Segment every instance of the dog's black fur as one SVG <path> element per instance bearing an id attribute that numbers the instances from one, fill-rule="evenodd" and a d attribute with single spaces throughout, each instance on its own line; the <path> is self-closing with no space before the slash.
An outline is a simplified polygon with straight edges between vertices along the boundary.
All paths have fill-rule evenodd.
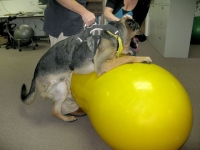
<path id="1" fill-rule="evenodd" d="M 77 74 L 87 74 L 95 71 L 99 75 L 100 75 L 118 66 L 126 63 L 139 62 L 146 62 L 150 63 L 151 59 L 148 57 L 143 57 L 125 56 L 116 58 L 117 47 L 119 47 L 119 43 L 115 36 L 107 32 L 107 30 L 103 30 L 100 36 L 97 45 L 95 36 L 89 35 L 86 39 L 81 42 L 77 40 L 83 35 L 83 31 L 64 40 L 59 42 L 52 47 L 42 57 L 38 63 L 35 70 L 34 75 L 29 93 L 27 94 L 25 85 L 22 86 L 21 95 L 21 100 L 27 104 L 30 104 L 34 100 L 35 96 L 36 88 L 39 92 L 42 98 L 51 98 L 54 102 L 54 106 L 51 114 L 65 121 L 73 121 L 77 119 L 73 116 L 66 116 L 62 115 L 61 110 L 63 102 L 71 96 L 70 85 L 71 80 L 71 76 L 73 72 Z M 124 17 L 119 21 L 109 24 L 118 30 L 118 36 L 122 41 L 122 46 L 130 45 L 131 38 L 140 33 L 139 29 L 139 25 L 132 19 L 128 17 Z M 129 53 L 125 49 L 122 53 Z"/>

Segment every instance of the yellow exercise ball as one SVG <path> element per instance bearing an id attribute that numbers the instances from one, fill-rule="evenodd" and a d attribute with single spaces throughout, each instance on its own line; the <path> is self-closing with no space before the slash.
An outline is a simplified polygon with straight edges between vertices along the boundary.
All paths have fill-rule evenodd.
<path id="1" fill-rule="evenodd" d="M 93 73 L 86 75 L 77 75 L 73 74 L 71 86 L 72 93 L 77 103 L 87 114 L 93 126 L 101 138 L 111 147 L 115 150 L 177 150 L 182 146 L 189 136 L 192 126 L 192 108 L 188 94 L 182 85 L 171 73 L 157 65 L 153 64 L 133 63 L 135 64 L 128 64 L 120 66 L 98 77 L 95 73 Z"/>

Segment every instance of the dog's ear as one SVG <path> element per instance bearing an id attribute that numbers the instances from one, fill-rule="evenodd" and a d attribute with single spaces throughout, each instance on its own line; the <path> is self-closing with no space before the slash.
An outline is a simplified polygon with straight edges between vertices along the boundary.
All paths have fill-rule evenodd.
<path id="1" fill-rule="evenodd" d="M 140 28 L 139 24 L 132 19 L 128 18 L 128 20 L 127 18 L 125 22 L 133 31 L 139 29 L 140 29 Z"/>

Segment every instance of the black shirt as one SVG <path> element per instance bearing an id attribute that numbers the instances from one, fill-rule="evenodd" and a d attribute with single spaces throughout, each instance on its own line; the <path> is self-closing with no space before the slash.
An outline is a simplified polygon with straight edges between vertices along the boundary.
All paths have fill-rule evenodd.
<path id="1" fill-rule="evenodd" d="M 133 16 L 132 16 L 135 21 L 139 23 L 139 25 L 141 25 L 146 17 L 146 16 L 148 12 L 151 0 L 138 0 L 138 2 L 134 9 L 132 10 L 133 14 Z M 112 8 L 113 10 L 113 14 L 115 14 L 120 8 L 124 6 L 124 1 L 122 0 L 107 0 L 106 6 Z"/>
<path id="2" fill-rule="evenodd" d="M 44 25 L 43 30 L 48 34 L 52 36 L 57 38 L 60 34 L 62 31 L 64 35 L 65 36 L 70 36 L 79 33 L 83 27 L 84 24 L 82 19 L 80 15 L 68 9 L 61 5 L 55 0 L 49 0 L 49 1 L 45 10 L 44 15 Z M 86 2 L 86 0 L 77 0 L 77 2 L 84 6 L 85 6 Z"/>

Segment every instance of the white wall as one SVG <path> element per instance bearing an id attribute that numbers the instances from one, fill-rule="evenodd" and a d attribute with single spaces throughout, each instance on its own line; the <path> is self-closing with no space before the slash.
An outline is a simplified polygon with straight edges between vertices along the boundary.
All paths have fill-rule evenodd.
<path id="1" fill-rule="evenodd" d="M 20 11 L 29 12 L 42 12 L 42 9 L 39 8 L 37 4 L 38 2 L 38 0 L 0 0 L 0 16 L 3 16 L 5 14 L 19 13 Z"/>

